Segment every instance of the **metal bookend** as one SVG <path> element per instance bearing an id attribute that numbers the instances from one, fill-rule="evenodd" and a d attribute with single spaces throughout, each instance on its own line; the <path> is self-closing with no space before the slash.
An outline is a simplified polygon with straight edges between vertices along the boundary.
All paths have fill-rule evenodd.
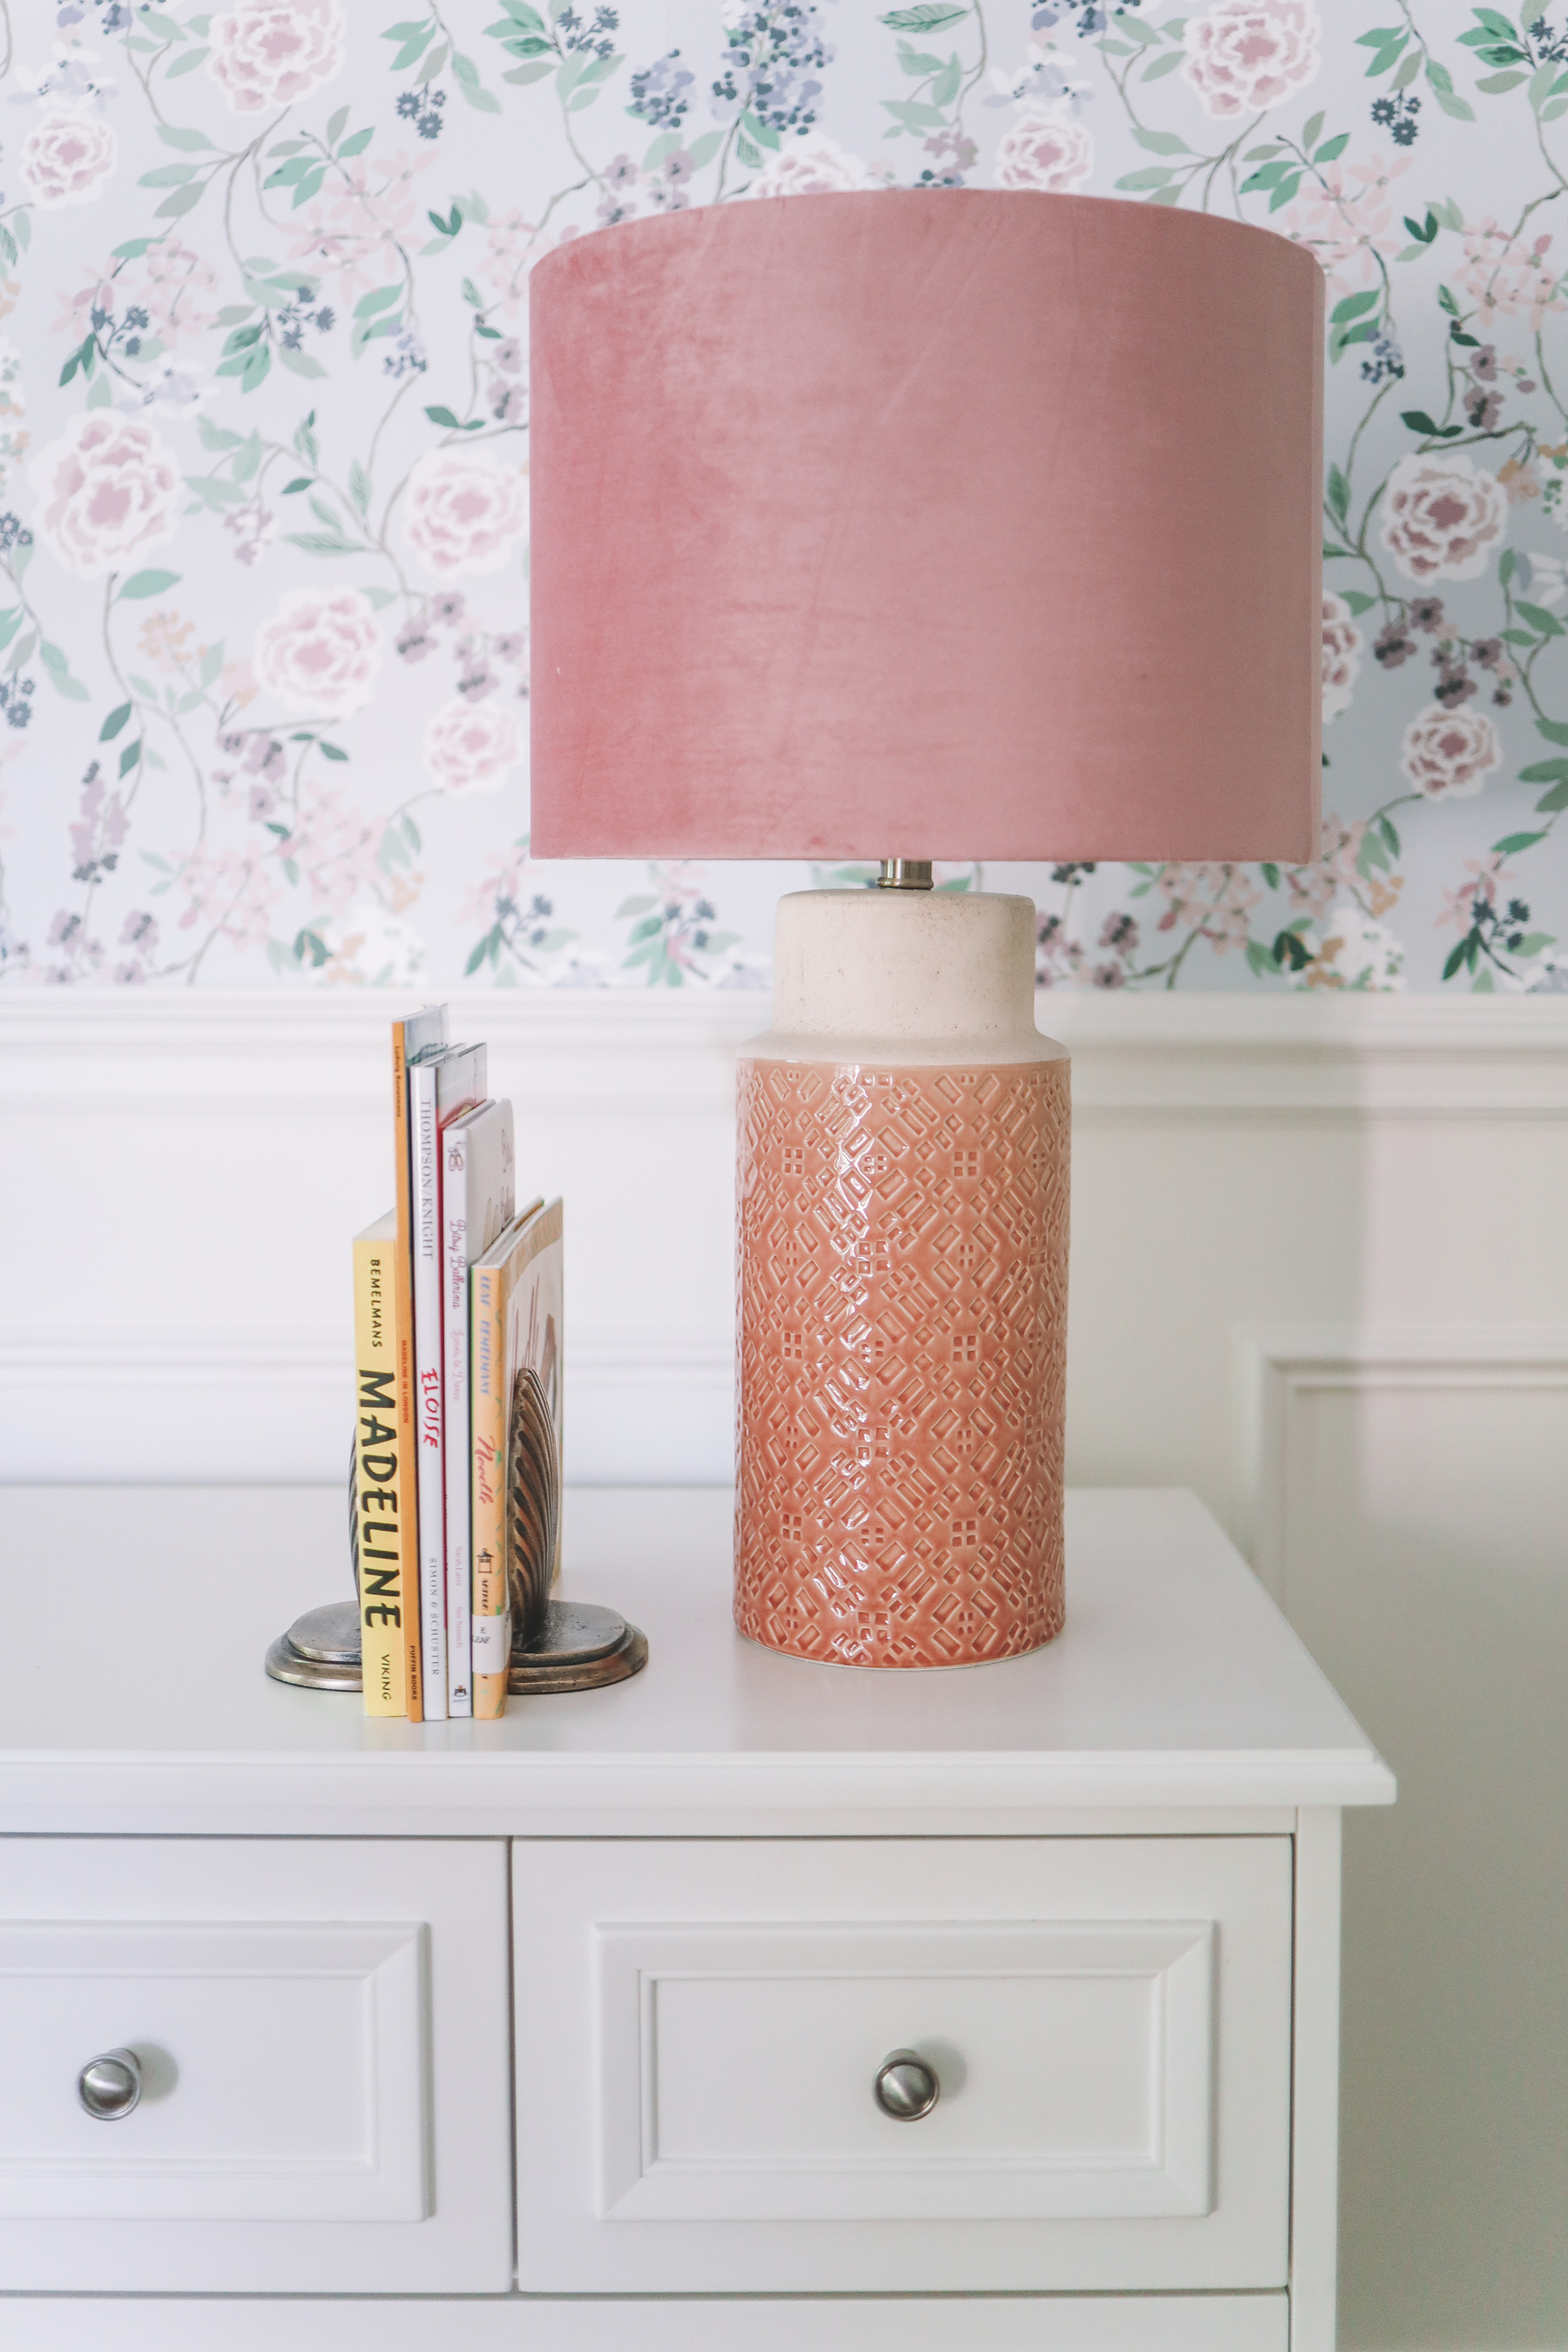
<path id="1" fill-rule="evenodd" d="M 613 1609 L 548 1598 L 560 1528 L 560 1485 L 553 1437 L 536 1376 L 529 1370 L 515 1382 L 509 1440 L 509 1573 L 514 1625 L 519 1630 L 509 1665 L 508 1693 L 523 1696 L 605 1687 L 632 1676 L 647 1662 L 647 1636 Z M 359 1589 L 359 1534 L 356 1464 L 352 1448 L 348 1486 L 351 1557 L 356 1599 L 328 1603 L 301 1614 L 268 1649 L 266 1673 L 277 1681 L 302 1688 L 358 1692 L 363 1688 Z"/>

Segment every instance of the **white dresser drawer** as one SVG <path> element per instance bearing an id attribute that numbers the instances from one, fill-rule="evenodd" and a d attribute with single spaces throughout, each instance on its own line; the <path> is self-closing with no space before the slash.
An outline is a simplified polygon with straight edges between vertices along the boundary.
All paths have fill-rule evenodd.
<path id="1" fill-rule="evenodd" d="M 500 2290 L 510 2283 L 506 1850 L 500 1842 L 8 1839 L 0 1843 L 0 2032 L 7 2053 L 5 2098 L 0 2104 L 0 2285 L 17 2287 Z M 133 2051 L 142 2072 L 142 2096 L 131 2112 L 106 2120 L 84 2111 L 77 2082 L 86 2062 L 118 2046 Z"/>
<path id="2" fill-rule="evenodd" d="M 514 1848 L 520 2285 L 544 2291 L 1278 2288 L 1288 2275 L 1291 1851 L 1285 1838 L 1239 1839 L 696 1841 L 524 1843 Z M 879 2065 L 898 2048 L 914 2050 L 941 2083 L 936 2105 L 918 2121 L 891 2120 L 872 2095 Z"/>

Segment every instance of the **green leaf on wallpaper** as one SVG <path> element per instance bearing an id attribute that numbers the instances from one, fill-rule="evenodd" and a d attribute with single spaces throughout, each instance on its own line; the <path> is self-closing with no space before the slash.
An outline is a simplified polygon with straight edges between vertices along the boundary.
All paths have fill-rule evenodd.
<path id="1" fill-rule="evenodd" d="M 1126 11 L 1119 10 L 1116 16 L 1117 30 L 1141 46 L 1157 46 L 1163 38 L 1162 30 L 1145 23 Z"/>
<path id="2" fill-rule="evenodd" d="M 1553 614 L 1545 608 L 1521 599 L 1516 599 L 1515 609 L 1532 629 L 1543 636 L 1568 634 Z"/>
<path id="3" fill-rule="evenodd" d="M 1537 640 L 1530 631 L 1512 628 L 1505 628 L 1499 633 L 1503 641 L 1512 644 L 1533 647 Z"/>
<path id="4" fill-rule="evenodd" d="M 262 184 L 265 190 L 286 185 L 294 185 L 311 170 L 315 167 L 315 157 L 307 153 L 294 155 L 268 176 Z"/>
<path id="5" fill-rule="evenodd" d="M 1168 52 L 1152 60 L 1140 78 L 1144 83 L 1164 76 L 1175 70 L 1184 61 L 1184 52 L 1179 48 Z"/>
<path id="6" fill-rule="evenodd" d="M 1137 190 L 1163 187 L 1176 176 L 1172 168 L 1167 166 L 1151 166 L 1123 176 L 1114 184 L 1120 189 Z"/>
<path id="7" fill-rule="evenodd" d="M 1325 481 L 1325 496 L 1330 509 L 1342 523 L 1345 520 L 1349 501 L 1349 484 L 1336 463 L 1331 462 L 1328 466 Z"/>
<path id="8" fill-rule="evenodd" d="M 1280 874 L 1279 866 L 1271 862 L 1264 862 L 1259 868 L 1268 887 L 1272 890 L 1279 888 Z"/>
<path id="9" fill-rule="evenodd" d="M 1568 778 L 1568 761 L 1555 760 L 1532 764 L 1520 772 L 1520 781 L 1529 783 L 1559 782 Z"/>
<path id="10" fill-rule="evenodd" d="M 1421 56 L 1419 50 L 1411 50 L 1404 58 L 1390 87 L 1395 93 L 1405 89 L 1415 79 L 1421 67 Z"/>
<path id="11" fill-rule="evenodd" d="M 435 19 L 430 19 L 409 36 L 392 62 L 392 71 L 400 72 L 405 71 L 415 63 L 434 36 L 437 28 Z"/>
<path id="12" fill-rule="evenodd" d="M 942 60 L 936 55 L 913 49 L 908 42 L 900 41 L 898 45 L 899 62 L 902 70 L 912 76 L 922 76 L 938 72 L 942 69 Z"/>
<path id="13" fill-rule="evenodd" d="M 1324 541 L 1321 551 L 1323 558 L 1327 560 L 1348 558 L 1353 553 L 1352 550 L 1332 542 Z"/>
<path id="14" fill-rule="evenodd" d="M 941 109 L 931 106 L 921 101 L 883 101 L 884 108 L 903 126 L 910 129 L 937 127 L 945 124 L 945 116 Z M 748 115 L 747 122 L 750 129 L 751 119 Z"/>
<path id="15" fill-rule="evenodd" d="M 182 575 L 175 572 L 160 569 L 146 569 L 132 574 L 120 586 L 115 601 L 140 599 L 160 594 L 179 582 Z"/>
<path id="16" fill-rule="evenodd" d="M 446 65 L 448 52 L 447 44 L 444 41 L 439 47 L 431 50 L 416 73 L 414 79 L 417 84 L 426 85 L 439 75 Z"/>
<path id="17" fill-rule="evenodd" d="M 367 513 L 372 493 L 372 486 L 369 477 L 357 458 L 351 462 L 349 476 L 349 489 L 351 501 L 363 518 Z"/>
<path id="18" fill-rule="evenodd" d="M 186 163 L 173 163 L 158 167 L 139 176 L 138 185 L 157 188 L 175 186 L 189 182 L 197 175 L 197 166 Z"/>
<path id="19" fill-rule="evenodd" d="M 1376 822 L 1392 857 L 1397 858 L 1401 851 L 1401 842 L 1399 834 L 1391 820 L 1385 815 L 1381 815 Z"/>
<path id="20" fill-rule="evenodd" d="M 425 413 L 431 422 L 446 429 L 452 430 L 458 429 L 459 420 L 450 408 L 443 404 L 432 404 L 426 407 Z"/>
<path id="21" fill-rule="evenodd" d="M 1376 290 L 1363 290 L 1346 297 L 1335 305 L 1330 315 L 1332 323 L 1342 323 L 1359 317 L 1378 306 L 1382 295 Z"/>
<path id="22" fill-rule="evenodd" d="M 1528 78 L 1523 72 L 1511 70 L 1496 73 L 1479 81 L 1476 88 L 1489 95 L 1500 95 L 1517 87 Z"/>
<path id="23" fill-rule="evenodd" d="M 961 78 L 961 68 L 959 59 L 955 52 L 931 86 L 930 93 L 931 101 L 935 105 L 944 109 L 952 103 L 957 93 Z"/>
<path id="24" fill-rule="evenodd" d="M 655 894 L 638 894 L 625 900 L 616 909 L 615 919 L 618 920 L 645 912 L 658 903 Z"/>
<path id="25" fill-rule="evenodd" d="M 279 348 L 279 362 L 298 374 L 308 377 L 323 377 L 327 373 L 324 365 L 311 355 L 291 349 L 285 345 Z"/>
<path id="26" fill-rule="evenodd" d="M 1312 159 L 1315 165 L 1337 160 L 1343 152 L 1350 141 L 1350 132 L 1342 132 L 1331 137 L 1318 148 Z"/>
<path id="27" fill-rule="evenodd" d="M 107 716 L 100 729 L 98 740 L 101 742 L 111 741 L 121 732 L 130 718 L 133 706 L 129 700 L 119 706 Z"/>
<path id="28" fill-rule="evenodd" d="M 1446 428 L 1440 427 L 1424 410 L 1413 409 L 1401 412 L 1401 420 L 1411 432 L 1425 437 L 1438 437 L 1444 435 Z M 1457 431 L 1462 429 L 1457 427 L 1448 430 Z"/>
<path id="29" fill-rule="evenodd" d="M 370 551 L 362 543 L 350 541 L 339 536 L 321 533 L 302 532 L 284 534 L 288 542 L 311 553 L 336 555 Z"/>
<path id="30" fill-rule="evenodd" d="M 1300 168 L 1293 158 L 1288 157 L 1282 160 L 1272 161 L 1264 164 L 1241 184 L 1243 194 L 1273 187 L 1289 173 Z"/>
<path id="31" fill-rule="evenodd" d="M 37 642 L 36 632 L 29 631 L 16 646 L 5 664 L 5 671 L 8 676 L 16 675 L 30 659 Z"/>
<path id="32" fill-rule="evenodd" d="M 1440 307 L 1451 316 L 1456 318 L 1459 315 L 1458 303 L 1450 289 L 1445 285 L 1440 285 L 1437 290 L 1437 297 Z"/>
<path id="33" fill-rule="evenodd" d="M 166 81 L 195 69 L 210 54 L 209 47 L 203 46 L 185 52 L 176 60 L 170 65 L 164 78 Z"/>
<path id="34" fill-rule="evenodd" d="M 1309 152 L 1321 133 L 1325 118 L 1325 112 L 1321 110 L 1310 118 L 1303 129 L 1300 137 L 1300 147 Z"/>
<path id="35" fill-rule="evenodd" d="M 119 764 L 119 775 L 122 780 L 130 771 L 140 762 L 142 748 L 142 739 L 137 738 L 124 747 L 120 754 Z"/>
<path id="36" fill-rule="evenodd" d="M 350 757 L 348 751 L 337 745 L 321 739 L 317 745 L 322 757 L 334 761 L 347 761 Z"/>
<path id="37" fill-rule="evenodd" d="M 354 307 L 353 315 L 356 320 L 363 320 L 384 309 L 398 299 L 403 290 L 399 284 L 376 289 L 360 298 Z"/>
<path id="38" fill-rule="evenodd" d="M 1536 721 L 1537 731 L 1550 740 L 1558 744 L 1568 745 L 1568 726 L 1539 716 Z"/>
<path id="39" fill-rule="evenodd" d="M 1283 152 L 1281 142 L 1272 142 L 1252 147 L 1245 152 L 1243 160 L 1248 162 L 1259 161 L 1277 156 Z"/>
<path id="40" fill-rule="evenodd" d="M 1373 606 L 1377 601 L 1374 595 L 1363 591 L 1348 588 L 1339 592 L 1352 615 L 1359 616 Z"/>
<path id="41" fill-rule="evenodd" d="M 1553 100 L 1542 109 L 1539 120 L 1543 124 L 1558 120 L 1568 109 L 1568 98 Z"/>
<path id="42" fill-rule="evenodd" d="M 1568 806 L 1568 778 L 1542 795 L 1536 804 L 1537 813 L 1553 814 Z"/>
<path id="43" fill-rule="evenodd" d="M 155 217 L 178 217 L 194 209 L 200 202 L 205 191 L 206 183 L 199 182 L 194 184 L 175 189 L 156 209 Z"/>
<path id="44" fill-rule="evenodd" d="M 928 34 L 959 22 L 969 13 L 968 7 L 942 5 L 942 0 L 927 0 L 927 4 L 897 10 L 882 15 L 878 20 L 886 27 L 898 31 Z"/>
<path id="45" fill-rule="evenodd" d="M 687 151 L 693 169 L 700 169 L 716 155 L 722 142 L 723 133 L 720 131 L 714 130 L 706 132 L 691 142 Z"/>
<path id="46" fill-rule="evenodd" d="M 204 689 L 215 683 L 220 675 L 224 665 L 224 642 L 220 640 L 205 649 L 202 657 L 199 673 L 199 683 Z"/>
<path id="47" fill-rule="evenodd" d="M 340 161 L 350 159 L 361 153 L 369 144 L 374 135 L 373 127 L 367 126 L 345 140 L 337 151 Z"/>
<path id="48" fill-rule="evenodd" d="M 1245 944 L 1246 960 L 1250 970 L 1258 977 L 1275 977 L 1279 968 L 1269 950 L 1258 941 L 1248 937 Z"/>
<path id="49" fill-rule="evenodd" d="M 760 167 L 763 160 L 761 152 L 746 137 L 743 132 L 736 132 L 735 153 L 743 168 L 755 169 Z M 886 135 L 895 137 L 900 135 L 897 126 Z"/>
<path id="50" fill-rule="evenodd" d="M 1521 853 L 1549 836 L 1544 829 L 1530 832 L 1510 834 L 1491 845 L 1491 854 L 1507 856 Z"/>
<path id="51" fill-rule="evenodd" d="M 552 57 L 528 63 L 503 72 L 501 79 L 512 85 L 528 85 L 544 78 L 555 69 L 555 59 Z"/>
<path id="52" fill-rule="evenodd" d="M 1184 141 L 1173 133 L 1135 127 L 1133 135 L 1138 143 L 1152 152 L 1166 154 L 1189 153 L 1193 152 Z"/>
<path id="53" fill-rule="evenodd" d="M 199 131 L 184 126 L 160 123 L 158 127 L 158 134 L 164 143 L 178 149 L 188 151 L 212 150 L 214 142 Z"/>

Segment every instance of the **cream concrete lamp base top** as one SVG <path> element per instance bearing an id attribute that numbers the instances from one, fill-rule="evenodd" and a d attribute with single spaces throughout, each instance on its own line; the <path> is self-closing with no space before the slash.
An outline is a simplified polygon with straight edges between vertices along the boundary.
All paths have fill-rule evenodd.
<path id="1" fill-rule="evenodd" d="M 1066 1048 L 1035 1028 L 1035 907 L 1030 899 L 1012 895 L 871 889 L 804 892 L 782 898 L 776 916 L 773 1026 L 744 1049 L 758 1057 L 905 1067 L 981 1060 L 990 1064 L 1037 1063 L 1066 1058 Z"/>

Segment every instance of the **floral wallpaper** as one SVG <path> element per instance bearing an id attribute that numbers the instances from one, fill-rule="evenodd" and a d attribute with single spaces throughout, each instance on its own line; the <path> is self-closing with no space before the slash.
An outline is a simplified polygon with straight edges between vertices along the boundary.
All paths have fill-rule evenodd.
<path id="1" fill-rule="evenodd" d="M 1224 212 L 1303 242 L 1328 277 L 1324 835 L 1314 865 L 943 868 L 944 886 L 1026 888 L 1037 903 L 1041 986 L 1568 989 L 1568 16 L 1428 1 L 926 0 L 394 0 L 234 1 L 0 0 L 0 975 L 5 983 L 616 986 L 765 986 L 773 901 L 806 867 L 542 866 L 528 855 L 526 282 L 532 263 L 562 240 L 665 208 L 881 185 L 1074 190 Z"/>

